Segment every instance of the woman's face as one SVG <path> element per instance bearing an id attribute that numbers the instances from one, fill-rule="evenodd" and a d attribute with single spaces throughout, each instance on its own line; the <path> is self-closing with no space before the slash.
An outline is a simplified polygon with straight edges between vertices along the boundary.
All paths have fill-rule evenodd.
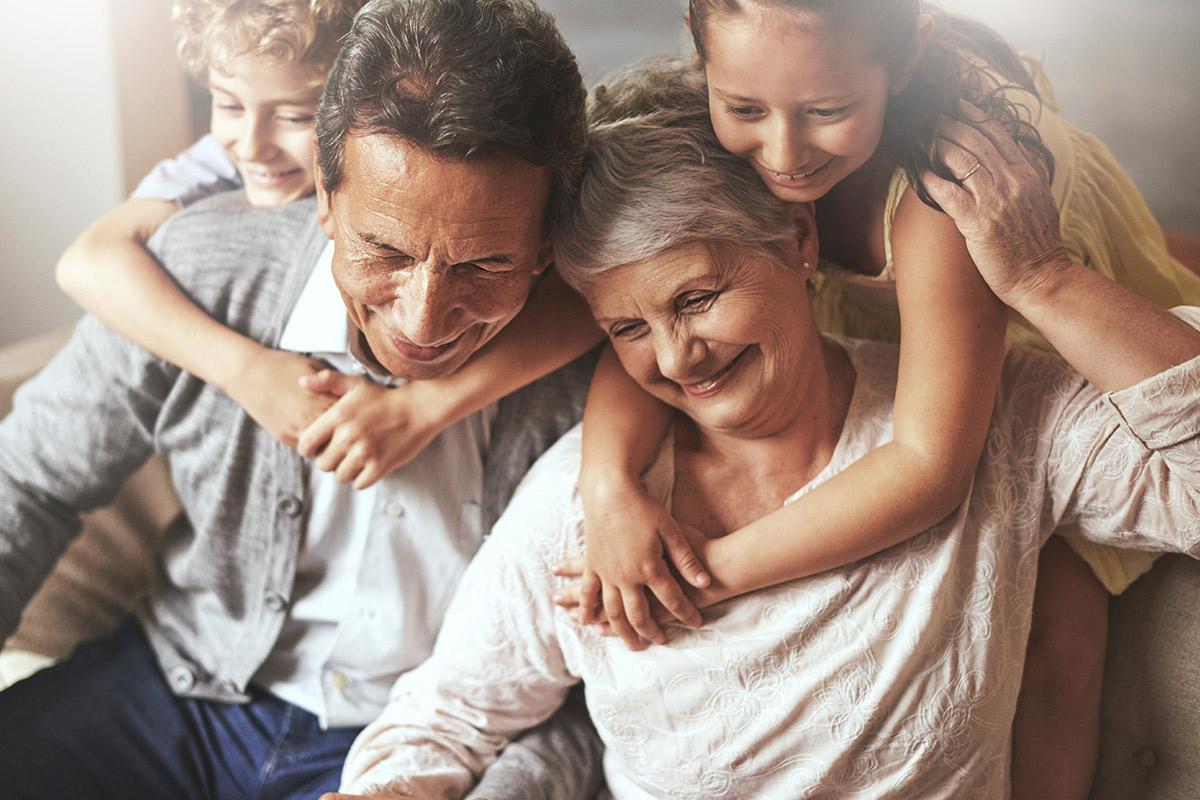
<path id="1" fill-rule="evenodd" d="M 242 55 L 230 62 L 226 72 L 210 69 L 209 86 L 212 96 L 211 133 L 226 151 L 241 175 L 249 201 L 256 206 L 280 206 L 314 192 L 314 155 L 313 150 L 315 115 L 321 89 L 321 81 L 315 81 L 311 70 L 295 63 L 256 55 Z"/>
<path id="2" fill-rule="evenodd" d="M 756 252 L 731 246 L 698 244 L 679 246 L 650 259 L 609 271 L 587 295 L 597 322 L 608 335 L 625 370 L 648 392 L 686 414 L 703 428 L 735 435 L 770 435 L 791 421 L 803 382 L 805 356 L 819 348 L 819 338 L 812 323 L 806 289 L 807 270 L 798 264 L 785 265 Z"/>
<path id="3" fill-rule="evenodd" d="M 714 14 L 707 30 L 705 66 L 713 127 L 723 147 L 749 162 L 776 197 L 788 202 L 815 201 L 866 163 L 876 151 L 881 138 L 889 94 L 889 80 L 885 68 L 869 59 L 865 46 L 847 34 L 820 25 L 804 25 L 795 11 L 752 4 L 739 13 Z"/>

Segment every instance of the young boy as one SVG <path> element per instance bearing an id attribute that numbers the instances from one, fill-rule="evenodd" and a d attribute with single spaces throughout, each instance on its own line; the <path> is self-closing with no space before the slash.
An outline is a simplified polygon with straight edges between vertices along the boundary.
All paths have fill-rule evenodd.
<path id="1" fill-rule="evenodd" d="M 215 322 L 186 298 L 145 249 L 146 242 L 164 220 L 181 207 L 218 192 L 244 187 L 249 202 L 257 207 L 281 205 L 314 193 L 313 141 L 315 112 L 324 80 L 362 0 L 253 0 L 177 0 L 173 9 L 180 57 L 189 73 L 209 89 L 212 96 L 211 132 L 177 157 L 160 163 L 139 184 L 132 196 L 91 225 L 64 253 L 55 273 L 61 288 L 88 311 L 119 333 L 229 394 L 254 420 L 283 442 L 294 446 L 300 433 L 336 400 L 336 396 L 303 390 L 297 379 L 318 372 L 318 366 L 302 356 L 269 349 Z"/>

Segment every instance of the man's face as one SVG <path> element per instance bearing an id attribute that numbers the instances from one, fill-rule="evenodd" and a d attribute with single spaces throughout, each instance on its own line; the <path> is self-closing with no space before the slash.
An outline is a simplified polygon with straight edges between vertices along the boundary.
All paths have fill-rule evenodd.
<path id="1" fill-rule="evenodd" d="M 507 324 L 523 307 L 535 276 L 547 266 L 552 255 L 542 226 L 552 181 L 547 170 L 516 159 L 445 160 L 407 142 L 381 134 L 348 137 L 345 148 L 343 178 L 337 190 L 329 195 L 318 180 L 319 215 L 325 232 L 334 242 L 333 274 L 353 323 L 362 331 L 371 356 L 392 375 L 409 379 L 431 379 L 453 372 Z"/>

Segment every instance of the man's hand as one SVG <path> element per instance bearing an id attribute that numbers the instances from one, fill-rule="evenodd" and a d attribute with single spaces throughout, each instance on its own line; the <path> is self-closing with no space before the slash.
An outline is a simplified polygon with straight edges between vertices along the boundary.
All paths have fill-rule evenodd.
<path id="1" fill-rule="evenodd" d="M 398 388 L 386 388 L 363 377 L 350 376 L 331 370 L 324 370 L 313 376 L 304 378 L 301 382 L 308 391 L 337 400 L 320 418 L 315 420 L 300 436 L 297 449 L 301 456 L 315 459 L 315 465 L 323 471 L 332 472 L 338 481 L 352 484 L 356 490 L 366 489 L 387 474 L 411 460 L 442 431 L 444 424 L 438 413 L 443 406 L 437 399 L 423 396 L 424 385 L 420 382 L 411 382 Z"/>
<path id="2" fill-rule="evenodd" d="M 388 793 L 377 793 L 369 795 L 363 795 L 339 793 L 326 793 L 320 796 L 318 800 L 412 800 L 412 796 L 393 792 Z"/>
<path id="3" fill-rule="evenodd" d="M 295 447 L 302 432 L 331 407 L 336 398 L 307 391 L 300 384 L 301 379 L 317 375 L 324 366 L 319 362 L 297 354 L 263 347 L 256 347 L 252 355 L 223 387 L 228 395 L 243 408 L 250 417 L 270 434 L 289 447 Z"/>

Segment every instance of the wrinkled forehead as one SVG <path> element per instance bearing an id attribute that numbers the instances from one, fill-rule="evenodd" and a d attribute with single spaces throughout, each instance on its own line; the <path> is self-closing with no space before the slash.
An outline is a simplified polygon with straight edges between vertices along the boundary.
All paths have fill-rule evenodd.
<path id="1" fill-rule="evenodd" d="M 380 237 L 401 235 L 449 237 L 453 239 L 488 240 L 506 248 L 539 243 L 544 234 L 543 222 L 550 193 L 550 171 L 515 158 L 487 158 L 464 160 L 444 157 L 396 137 L 379 134 L 349 136 L 346 141 L 344 180 L 334 193 L 338 203 L 346 208 L 359 232 Z"/>

